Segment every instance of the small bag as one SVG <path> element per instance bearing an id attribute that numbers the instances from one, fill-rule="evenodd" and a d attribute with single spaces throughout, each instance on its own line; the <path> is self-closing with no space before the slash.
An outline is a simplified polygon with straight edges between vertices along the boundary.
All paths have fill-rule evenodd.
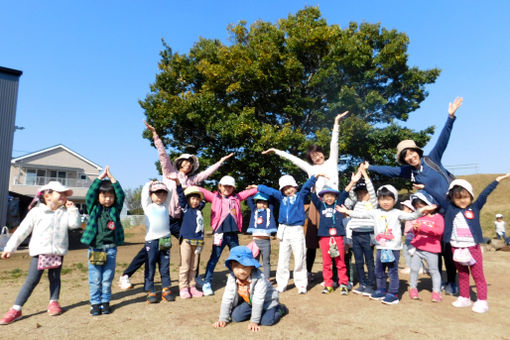
<path id="1" fill-rule="evenodd" d="M 252 240 L 251 242 L 247 244 L 247 246 L 251 251 L 253 255 L 254 258 L 257 258 L 259 256 L 260 252 L 260 250 L 255 241 Z"/>
<path id="2" fill-rule="evenodd" d="M 92 265 L 96 265 L 100 266 L 105 264 L 107 259 L 107 255 L 105 251 L 97 251 L 91 250 L 89 256 L 89 261 Z"/>
<path id="3" fill-rule="evenodd" d="M 214 233 L 213 236 L 213 245 L 217 246 L 221 246 L 223 241 L 223 233 Z"/>
<path id="4" fill-rule="evenodd" d="M 395 261 L 395 257 L 392 250 L 390 249 L 382 249 L 381 252 L 381 262 L 384 263 L 390 263 Z"/>
<path id="5" fill-rule="evenodd" d="M 60 267 L 62 264 L 62 256 L 56 255 L 44 255 L 40 254 L 42 255 L 38 255 L 38 270 L 53 269 Z"/>
<path id="6" fill-rule="evenodd" d="M 340 254 L 336 241 L 333 237 L 330 237 L 329 244 L 328 254 L 329 254 L 331 258 L 335 258 L 341 255 Z"/>
<path id="7" fill-rule="evenodd" d="M 159 251 L 165 251 L 170 250 L 170 249 L 172 246 L 171 240 L 171 236 L 167 237 L 164 237 L 159 239 Z"/>
<path id="8" fill-rule="evenodd" d="M 11 235 L 7 226 L 4 226 L 0 234 L 0 251 L 3 251 L 9 240 L 11 236 Z"/>
<path id="9" fill-rule="evenodd" d="M 453 254 L 453 260 L 458 263 L 465 266 L 470 266 L 475 265 L 476 261 L 472 256 L 468 248 L 456 248 Z"/>

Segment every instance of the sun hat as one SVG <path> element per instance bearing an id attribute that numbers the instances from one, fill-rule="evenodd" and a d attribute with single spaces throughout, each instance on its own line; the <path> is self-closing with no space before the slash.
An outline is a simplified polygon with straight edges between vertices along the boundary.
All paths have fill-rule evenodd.
<path id="1" fill-rule="evenodd" d="M 333 188 L 328 187 L 324 187 L 318 194 L 319 197 L 321 197 L 325 194 L 327 193 L 331 193 L 337 195 L 339 195 L 340 192 L 337 190 Z"/>
<path id="2" fill-rule="evenodd" d="M 423 154 L 423 150 L 419 147 L 416 144 L 413 140 L 402 140 L 397 146 L 396 159 L 399 163 L 403 165 L 406 164 L 402 156 L 402 152 L 406 149 L 411 149 L 417 152 L 422 158 Z"/>
<path id="3" fill-rule="evenodd" d="M 284 187 L 289 186 L 298 187 L 298 186 L 293 176 L 289 175 L 285 175 L 279 178 L 279 190 L 282 190 Z"/>
<path id="4" fill-rule="evenodd" d="M 203 194 L 197 186 L 191 186 L 187 188 L 184 191 L 185 196 L 194 195 L 199 195 L 201 200 L 205 199 Z"/>
<path id="5" fill-rule="evenodd" d="M 459 186 L 463 188 L 468 191 L 472 198 L 474 197 L 472 185 L 466 180 L 462 179 L 454 179 L 450 184 L 448 190 L 448 194 L 455 186 Z"/>
<path id="6" fill-rule="evenodd" d="M 56 191 L 57 192 L 64 193 L 68 196 L 72 196 L 73 192 L 73 190 L 68 187 L 57 181 L 51 181 L 46 184 L 47 185 L 42 186 L 39 190 L 41 192 L 48 190 Z"/>
<path id="7" fill-rule="evenodd" d="M 190 161 L 191 158 L 192 168 L 192 169 L 190 173 L 194 173 L 199 167 L 199 162 L 198 158 L 194 155 L 190 154 L 181 154 L 179 157 L 174 160 L 173 165 L 176 170 L 179 171 L 178 164 L 179 161 L 186 160 Z"/>
<path id="8" fill-rule="evenodd" d="M 159 181 L 153 181 L 150 186 L 149 191 L 151 193 L 162 190 L 163 191 L 168 192 L 168 188 L 167 187 L 163 182 Z"/>
<path id="9" fill-rule="evenodd" d="M 415 211 L 415 209 L 411 202 L 411 200 L 406 200 L 402 202 L 401 201 L 401 205 L 405 206 L 410 209 L 410 210 Z"/>
<path id="10" fill-rule="evenodd" d="M 236 186 L 235 179 L 231 176 L 223 176 L 220 181 L 219 184 L 222 185 L 226 185 L 231 186 L 235 188 Z"/>
<path id="11" fill-rule="evenodd" d="M 496 218 L 503 218 L 503 215 L 498 213 L 497 215 L 496 213 Z"/>
<path id="12" fill-rule="evenodd" d="M 248 247 L 244 246 L 236 246 L 231 249 L 229 256 L 225 262 L 225 266 L 231 271 L 232 271 L 231 265 L 231 261 L 236 261 L 244 266 L 252 266 L 259 269 L 260 265 L 259 261 L 255 260 L 253 256 L 252 252 Z"/>
<path id="13" fill-rule="evenodd" d="M 422 190 L 420 190 L 410 196 L 410 198 L 411 202 L 416 199 L 419 199 L 426 203 L 428 205 L 437 204 L 436 200 L 429 194 L 426 192 Z"/>
<path id="14" fill-rule="evenodd" d="M 265 201 L 269 201 L 269 196 L 263 193 L 259 192 L 253 197 L 254 201 L 260 200 Z"/>
<path id="15" fill-rule="evenodd" d="M 395 201 L 398 201 L 398 192 L 395 187 L 389 184 L 387 184 L 378 188 L 377 192 L 377 196 L 379 196 L 380 190 L 384 188 L 391 192 L 393 194 Z"/>

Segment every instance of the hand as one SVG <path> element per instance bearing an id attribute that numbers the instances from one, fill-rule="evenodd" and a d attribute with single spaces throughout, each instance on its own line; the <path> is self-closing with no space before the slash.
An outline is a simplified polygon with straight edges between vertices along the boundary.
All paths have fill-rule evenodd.
<path id="1" fill-rule="evenodd" d="M 112 183 L 115 183 L 116 181 L 116 180 L 113 175 L 112 175 L 110 171 L 110 167 L 107 165 L 105 170 L 106 174 Z"/>
<path id="2" fill-rule="evenodd" d="M 256 332 L 260 331 L 260 326 L 258 324 L 251 322 L 248 325 L 248 330 L 253 331 L 251 332 Z"/>
<path id="3" fill-rule="evenodd" d="M 228 159 L 234 155 L 234 153 L 231 153 L 227 155 L 223 157 L 222 157 L 220 161 L 223 162 L 224 162 Z"/>
<path id="4" fill-rule="evenodd" d="M 335 119 L 334 123 L 337 124 L 339 124 L 339 121 L 349 113 L 349 111 L 346 111 L 341 114 L 338 114 L 335 118 Z"/>
<path id="5" fill-rule="evenodd" d="M 416 190 L 422 190 L 426 187 L 425 186 L 424 184 L 419 184 L 413 183 L 413 189 Z"/>
<path id="6" fill-rule="evenodd" d="M 213 323 L 213 327 L 216 328 L 223 328 L 228 324 L 224 321 L 215 321 L 217 322 Z"/>
<path id="7" fill-rule="evenodd" d="M 172 173 L 168 175 L 167 174 L 166 178 L 175 182 L 177 186 L 180 185 L 180 182 L 177 175 L 174 173 Z"/>
<path id="8" fill-rule="evenodd" d="M 496 179 L 496 181 L 500 182 L 500 181 L 505 179 L 509 177 L 510 177 L 510 173 L 507 173 L 507 174 L 500 176 L 499 175 Z"/>
<path id="9" fill-rule="evenodd" d="M 433 211 L 437 209 L 437 205 L 433 204 L 429 205 L 428 205 L 424 207 L 420 208 L 420 212 L 423 214 L 425 214 L 425 213 Z"/>
<path id="10" fill-rule="evenodd" d="M 351 182 L 356 183 L 361 179 L 361 172 L 359 169 L 356 173 L 352 173 L 351 176 Z"/>
<path id="11" fill-rule="evenodd" d="M 275 148 L 271 148 L 269 149 L 268 149 L 262 152 L 262 154 L 266 154 L 275 153 L 276 151 L 276 149 Z"/>
<path id="12" fill-rule="evenodd" d="M 70 208 L 75 206 L 74 202 L 72 201 L 67 200 L 65 204 L 66 209 L 67 208 Z"/>
<path id="13" fill-rule="evenodd" d="M 455 115 L 455 113 L 457 110 L 462 104 L 463 98 L 461 97 L 456 97 L 453 103 L 449 103 L 449 107 L 448 110 L 449 116 L 453 118 Z"/>
<path id="14" fill-rule="evenodd" d="M 11 253 L 9 252 L 2 252 L 1 257 L 3 259 L 9 259 L 11 257 Z"/>
<path id="15" fill-rule="evenodd" d="M 368 161 L 364 161 L 364 162 L 360 164 L 359 169 L 362 171 L 368 171 L 369 163 Z"/>
<path id="16" fill-rule="evenodd" d="M 339 206 L 337 204 L 336 209 L 337 211 L 343 214 L 348 214 L 349 210 L 343 205 Z"/>
<path id="17" fill-rule="evenodd" d="M 246 190 L 252 189 L 256 188 L 254 189 L 258 188 L 258 186 L 254 184 L 250 184 L 252 185 L 248 185 L 246 188 Z"/>
<path id="18" fill-rule="evenodd" d="M 148 130 L 149 129 L 154 135 L 156 132 L 156 131 L 154 127 L 146 122 L 145 120 L 144 123 Z"/>
<path id="19" fill-rule="evenodd" d="M 109 168 L 109 166 L 107 165 L 104 170 L 98 177 L 99 180 L 102 180 L 107 177 L 107 172 Z"/>

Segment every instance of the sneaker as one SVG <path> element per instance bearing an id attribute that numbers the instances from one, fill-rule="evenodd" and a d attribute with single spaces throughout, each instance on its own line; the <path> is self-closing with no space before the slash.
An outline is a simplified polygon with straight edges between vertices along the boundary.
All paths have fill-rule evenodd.
<path id="1" fill-rule="evenodd" d="M 323 280 L 320 284 L 320 286 L 324 288 L 325 287 L 325 283 Z"/>
<path id="2" fill-rule="evenodd" d="M 343 284 L 342 285 L 341 283 L 340 288 L 341 295 L 348 295 L 349 292 L 348 287 L 347 285 Z"/>
<path id="3" fill-rule="evenodd" d="M 147 295 L 147 303 L 158 303 L 159 301 L 155 292 L 149 292 Z"/>
<path id="4" fill-rule="evenodd" d="M 410 268 L 408 267 L 401 269 L 400 272 L 402 274 L 410 274 Z"/>
<path id="5" fill-rule="evenodd" d="M 125 290 L 133 288 L 133 287 L 129 280 L 129 276 L 127 275 L 122 275 L 119 280 L 119 285 L 121 290 Z"/>
<path id="6" fill-rule="evenodd" d="M 287 288 L 284 288 L 277 286 L 276 289 L 279 293 L 283 293 L 286 289 Z"/>
<path id="7" fill-rule="evenodd" d="M 328 294 L 333 292 L 334 291 L 333 287 L 326 287 L 322 290 L 322 294 Z"/>
<path id="8" fill-rule="evenodd" d="M 170 302 L 175 301 L 175 296 L 172 295 L 169 287 L 165 287 L 164 289 L 163 287 L 161 299 L 164 302 Z"/>
<path id="9" fill-rule="evenodd" d="M 370 299 L 376 300 L 380 300 L 384 298 L 385 298 L 386 294 L 385 292 L 379 290 L 375 290 L 370 296 Z"/>
<path id="10" fill-rule="evenodd" d="M 452 302 L 452 304 L 454 307 L 461 308 L 468 307 L 472 305 L 472 301 L 468 298 L 460 296 L 459 296 L 456 301 Z"/>
<path id="11" fill-rule="evenodd" d="M 93 316 L 97 316 L 101 315 L 101 311 L 100 306 L 99 304 L 92 304 L 90 310 L 90 314 Z"/>
<path id="12" fill-rule="evenodd" d="M 207 282 L 205 283 L 204 283 L 202 287 L 202 291 L 205 296 L 209 296 L 214 295 L 214 293 L 211 286 L 211 283 Z"/>
<path id="13" fill-rule="evenodd" d="M 348 290 L 350 291 L 352 290 L 354 285 L 352 281 L 349 281 L 347 285 Z"/>
<path id="14" fill-rule="evenodd" d="M 179 294 L 181 299 L 188 299 L 192 297 L 188 288 L 181 288 Z"/>
<path id="15" fill-rule="evenodd" d="M 441 302 L 442 300 L 442 296 L 440 292 L 432 292 L 431 301 L 434 302 Z"/>
<path id="16" fill-rule="evenodd" d="M 195 287 L 191 287 L 190 290 L 189 290 L 192 297 L 203 297 L 204 293 L 199 290 Z"/>
<path id="17" fill-rule="evenodd" d="M 415 300 L 419 300 L 420 298 L 419 299 L 419 294 L 417 288 L 410 288 L 409 291 L 409 295 L 411 299 Z"/>
<path id="18" fill-rule="evenodd" d="M 487 300 L 477 300 L 473 305 L 472 310 L 473 312 L 480 313 L 485 313 L 489 311 L 489 308 Z"/>
<path id="19" fill-rule="evenodd" d="M 381 302 L 388 305 L 393 304 L 397 304 L 399 303 L 399 299 L 397 295 L 388 293 L 382 300 Z"/>
<path id="20" fill-rule="evenodd" d="M 364 291 L 365 293 L 366 286 L 360 284 L 357 288 L 353 289 L 353 292 L 356 294 L 363 295 Z"/>
<path id="21" fill-rule="evenodd" d="M 13 308 L 11 308 L 3 317 L 0 321 L 0 325 L 6 325 L 11 323 L 21 318 L 22 316 L 22 312 L 17 310 Z"/>
<path id="22" fill-rule="evenodd" d="M 50 316 L 54 316 L 62 314 L 62 309 L 57 301 L 51 301 L 48 306 L 48 312 Z"/>
<path id="23" fill-rule="evenodd" d="M 112 312 L 112 310 L 110 306 L 109 302 L 104 302 L 106 303 L 102 303 L 100 309 L 101 307 L 101 313 L 104 314 L 111 314 Z"/>
<path id="24" fill-rule="evenodd" d="M 374 293 L 374 289 L 372 287 L 368 286 L 366 286 L 364 292 L 362 294 L 363 296 L 367 296 L 369 297 Z"/>
<path id="25" fill-rule="evenodd" d="M 288 308 L 284 304 L 280 304 L 280 309 L 281 317 L 282 317 L 288 314 L 289 312 Z"/>
<path id="26" fill-rule="evenodd" d="M 298 288 L 298 294 L 305 294 L 307 293 L 307 289 L 305 288 Z"/>

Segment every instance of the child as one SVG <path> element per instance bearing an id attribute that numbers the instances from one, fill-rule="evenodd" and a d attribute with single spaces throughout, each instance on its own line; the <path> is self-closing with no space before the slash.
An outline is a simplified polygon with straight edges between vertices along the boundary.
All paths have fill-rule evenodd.
<path id="1" fill-rule="evenodd" d="M 410 243 L 415 248 L 411 257 L 411 272 L 410 270 L 409 293 L 411 299 L 419 299 L 417 287 L 417 280 L 420 268 L 422 267 L 422 260 L 426 261 L 430 275 L 432 278 L 432 302 L 438 302 L 442 301 L 441 290 L 441 276 L 438 266 L 438 256 L 441 252 L 441 240 L 444 229 L 444 220 L 442 216 L 435 211 L 431 211 L 419 218 L 414 223 L 412 233 L 414 236 Z M 429 194 L 424 191 L 419 191 L 411 196 L 411 200 L 415 209 L 419 209 L 429 205 L 435 204 L 435 200 Z"/>
<path id="2" fill-rule="evenodd" d="M 488 312 L 489 308 L 487 300 L 487 285 L 483 271 L 483 266 L 482 251 L 480 245 L 483 240 L 482 231 L 480 223 L 480 211 L 485 203 L 489 194 L 493 191 L 501 180 L 510 177 L 510 173 L 498 177 L 483 190 L 476 201 L 473 201 L 474 197 L 471 184 L 465 180 L 461 179 L 457 179 L 451 182 L 448 190 L 447 199 L 443 199 L 440 203 L 445 210 L 445 230 L 443 236 L 443 242 L 450 242 L 453 250 L 453 257 L 458 271 L 459 281 L 459 297 L 451 304 L 456 307 L 468 307 L 472 305 L 470 298 L 469 277 L 470 271 L 475 283 L 478 297 L 477 301 L 473 304 L 472 311 L 479 313 L 483 313 Z"/>
<path id="3" fill-rule="evenodd" d="M 204 221 L 202 211 L 205 205 L 202 192 L 195 186 L 190 186 L 184 191 L 178 179 L 174 178 L 182 212 L 182 221 L 180 231 L 180 245 L 181 265 L 179 271 L 179 286 L 180 292 L 179 294 L 182 299 L 188 299 L 192 297 L 202 297 L 203 293 L 197 289 L 195 278 L 199 263 L 199 255 L 204 245 Z"/>
<path id="4" fill-rule="evenodd" d="M 304 201 L 319 176 L 325 176 L 324 175 L 312 175 L 298 192 L 298 186 L 294 178 L 289 175 L 282 176 L 279 180 L 279 191 L 264 185 L 258 185 L 258 191 L 276 199 L 280 201 L 279 217 L 278 220 L 279 224 L 277 236 L 280 241 L 280 245 L 279 256 L 276 275 L 277 289 L 280 293 L 286 290 L 290 274 L 289 269 L 291 250 L 294 256 L 294 270 L 293 275 L 295 284 L 299 294 L 306 294 L 308 282 L 307 276 L 306 265 L 305 242 L 303 228 L 305 220 Z"/>
<path id="5" fill-rule="evenodd" d="M 496 229 L 497 239 L 498 239 L 502 238 L 505 243 L 510 246 L 510 237 L 506 239 L 506 223 L 503 219 L 503 215 L 501 214 L 496 214 L 496 221 L 494 221 L 495 229 Z"/>
<path id="6" fill-rule="evenodd" d="M 410 274 L 411 256 L 409 250 L 414 248 L 410 242 L 414 236 L 413 231 L 413 221 L 405 221 L 404 226 L 403 232 L 403 236 L 405 241 L 403 244 L 403 252 L 405 260 L 406 265 L 407 266 L 400 271 L 403 274 Z M 407 213 L 411 213 L 416 210 L 412 204 L 411 200 L 406 200 L 401 203 L 402 211 Z M 411 252 L 412 254 L 412 249 Z"/>
<path id="7" fill-rule="evenodd" d="M 9 259 L 16 249 L 25 239 L 28 235 L 32 234 L 29 245 L 29 254 L 32 258 L 29 266 L 27 278 L 12 307 L 3 317 L 0 321 L 0 325 L 10 324 L 22 317 L 22 307 L 40 280 L 44 270 L 48 268 L 48 276 L 50 283 L 50 301 L 48 307 L 48 313 L 52 316 L 61 314 L 62 310 L 58 302 L 61 283 L 60 278 L 63 256 L 68 252 L 68 229 L 76 229 L 80 227 L 80 218 L 79 213 L 73 202 L 66 199 L 73 194 L 72 190 L 56 181 L 52 181 L 41 188 L 30 205 L 28 213 L 20 225 L 12 235 L 1 254 L 1 259 Z M 49 266 L 43 262 L 50 259 L 53 265 Z"/>
<path id="8" fill-rule="evenodd" d="M 398 196 L 397 190 L 391 185 L 383 185 L 377 191 L 378 204 L 379 208 L 371 210 L 357 212 L 347 209 L 343 206 L 336 209 L 340 212 L 358 218 L 373 218 L 375 221 L 374 231 L 377 251 L 376 256 L 375 272 L 377 289 L 369 298 L 381 301 L 386 304 L 399 304 L 398 292 L 399 288 L 398 265 L 400 255 L 401 243 L 401 231 L 400 220 L 413 220 L 420 216 L 423 212 L 431 210 L 436 208 L 436 206 L 430 206 L 424 207 L 413 213 L 405 213 L 402 211 L 394 208 L 397 202 Z M 389 290 L 386 294 L 386 268 L 388 268 L 388 274 L 390 278 Z"/>
<path id="9" fill-rule="evenodd" d="M 277 232 L 277 226 L 275 221 L 273 212 L 274 206 L 270 201 L 268 196 L 262 193 L 258 193 L 253 197 L 248 198 L 247 203 L 251 210 L 251 215 L 249 227 L 246 232 L 253 234 L 253 241 L 260 250 L 259 258 L 262 255 L 264 270 L 264 275 L 268 280 L 270 277 L 270 261 L 271 247 L 270 238 L 271 234 Z"/>
<path id="10" fill-rule="evenodd" d="M 158 265 L 161 278 L 162 293 L 161 297 L 161 301 L 167 302 L 174 301 L 175 297 L 171 293 L 170 288 L 171 284 L 169 268 L 170 260 L 171 237 L 169 226 L 169 221 L 168 206 L 170 199 L 167 186 L 163 182 L 157 181 L 152 181 L 146 183 L 142 189 L 141 196 L 141 203 L 145 216 L 146 233 L 145 240 L 145 247 L 147 255 L 144 290 L 147 292 L 147 303 L 158 303 L 159 301 L 156 294 L 154 280 L 156 265 Z"/>
<path id="11" fill-rule="evenodd" d="M 90 313 L 93 317 L 102 314 L 110 314 L 111 286 L 115 274 L 117 246 L 124 243 L 124 234 L 120 219 L 120 213 L 124 204 L 125 195 L 120 184 L 111 174 L 107 165 L 103 173 L 93 181 L 86 195 L 86 208 L 90 217 L 81 239 L 82 243 L 89 246 L 88 252 L 89 290 L 91 307 Z"/>
<path id="12" fill-rule="evenodd" d="M 276 324 L 288 311 L 286 307 L 279 303 L 278 294 L 259 269 L 260 263 L 254 259 L 251 250 L 245 246 L 238 246 L 231 249 L 230 254 L 225 263 L 230 272 L 227 281 L 221 304 L 219 320 L 212 325 L 216 328 L 222 328 L 226 326 L 228 321 L 239 322 L 249 320 L 248 329 L 255 332 L 261 330 L 259 325 L 270 326 Z"/>
<path id="13" fill-rule="evenodd" d="M 206 201 L 212 203 L 211 210 L 211 227 L 213 231 L 213 243 L 211 255 L 206 267 L 206 272 L 204 282 L 202 289 L 204 295 L 209 296 L 214 294 L 212 287 L 212 281 L 214 270 L 223 250 L 226 245 L 231 249 L 239 245 L 238 234 L 242 229 L 242 221 L 241 202 L 256 193 L 256 188 L 247 189 L 236 194 L 235 192 L 236 184 L 234 178 L 230 176 L 223 176 L 218 185 L 219 192 L 213 193 L 203 188 L 199 188 L 204 195 Z"/>

